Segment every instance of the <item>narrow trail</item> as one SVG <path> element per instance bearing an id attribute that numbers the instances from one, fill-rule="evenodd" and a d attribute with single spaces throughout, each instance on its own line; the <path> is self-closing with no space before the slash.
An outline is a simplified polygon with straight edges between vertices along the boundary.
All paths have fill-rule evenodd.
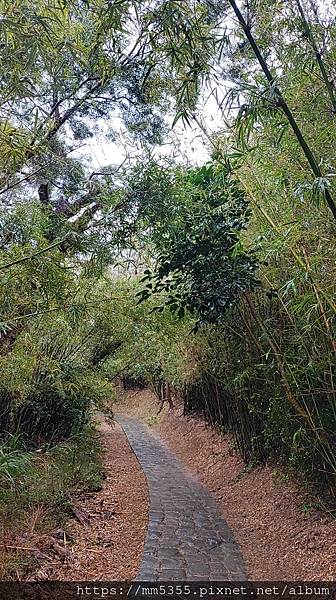
<path id="1" fill-rule="evenodd" d="M 142 423 L 134 418 L 119 415 L 115 417 L 123 429 L 147 479 L 150 503 L 148 528 L 143 555 L 137 580 L 172 580 L 211 580 L 215 581 L 246 580 L 242 556 L 239 549 L 227 524 L 221 515 L 214 500 L 207 491 L 166 446 Z"/>

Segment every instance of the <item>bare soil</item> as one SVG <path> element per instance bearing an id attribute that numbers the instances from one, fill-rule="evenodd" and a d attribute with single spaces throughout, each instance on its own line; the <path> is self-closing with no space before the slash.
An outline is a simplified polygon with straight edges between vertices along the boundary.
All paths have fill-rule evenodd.
<path id="1" fill-rule="evenodd" d="M 273 466 L 259 467 L 249 471 L 243 461 L 233 449 L 230 439 L 209 426 L 201 419 L 181 416 L 181 408 L 169 413 L 166 408 L 157 418 L 158 402 L 150 391 L 130 392 L 122 403 L 123 411 L 135 416 L 154 426 L 157 433 L 175 452 L 183 463 L 192 470 L 212 493 L 241 547 L 249 578 L 253 580 L 324 580 L 331 581 L 336 579 L 336 520 L 328 514 L 312 508 L 311 500 L 281 468 Z"/>
<path id="2" fill-rule="evenodd" d="M 148 518 L 148 493 L 146 479 L 133 452 L 119 424 L 110 424 L 103 420 L 99 426 L 103 451 L 103 464 L 106 477 L 101 491 L 82 494 L 73 498 L 74 518 L 69 519 L 64 528 L 54 531 L 36 532 L 33 521 L 33 515 L 27 515 L 27 528 L 16 536 L 3 540 L 6 556 L 2 556 L 8 561 L 10 551 L 14 559 L 21 562 L 26 559 L 30 563 L 31 580 L 91 581 L 96 580 L 132 580 L 137 574 L 142 554 Z"/>

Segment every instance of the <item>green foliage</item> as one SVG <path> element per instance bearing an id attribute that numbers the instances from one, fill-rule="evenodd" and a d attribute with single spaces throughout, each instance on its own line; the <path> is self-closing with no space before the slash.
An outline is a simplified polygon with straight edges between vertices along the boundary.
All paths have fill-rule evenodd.
<path id="1" fill-rule="evenodd" d="M 74 229 L 83 233 L 89 228 L 91 217 L 101 209 L 109 207 L 109 197 L 117 188 L 103 172 L 89 174 L 79 160 L 69 155 L 81 145 L 76 143 L 91 137 L 103 120 L 109 119 L 109 138 L 118 138 L 120 126 L 111 130 L 112 116 L 123 120 L 128 132 L 144 143 L 161 143 L 166 126 L 165 117 L 173 106 L 195 105 L 202 81 L 208 76 L 217 44 L 217 22 L 212 3 L 167 0 L 153 5 L 136 0 L 107 3 L 102 0 L 57 2 L 36 0 L 29 1 L 0 2 L 0 42 L 2 50 L 2 62 L 0 72 L 0 134 L 1 140 L 0 163 L 0 194 L 8 204 L 13 195 L 37 194 L 43 206 L 54 211 L 56 220 L 65 221 L 71 229 L 70 218 L 85 208 L 86 215 L 75 222 Z"/>
<path id="2" fill-rule="evenodd" d="M 0 212 L 0 428 L 1 438 L 0 471 L 9 499 L 32 459 L 20 450 L 58 443 L 84 428 L 95 405 L 102 405 L 114 395 L 113 381 L 121 375 L 163 389 L 168 382 L 175 394 L 184 398 L 186 411 L 197 411 L 233 435 L 236 447 L 250 464 L 258 460 L 280 461 L 310 482 L 333 489 L 335 480 L 336 389 L 334 368 L 335 340 L 335 229 L 330 210 L 335 196 L 334 109 L 335 17 L 323 14 L 314 2 L 271 2 L 248 3 L 241 15 L 236 2 L 123 1 L 107 3 L 102 0 L 58 2 L 0 2 L 0 37 L 2 64 L 0 71 L 0 197 L 3 203 Z M 70 155 L 78 143 L 90 137 L 101 120 L 119 115 L 134 138 L 141 139 L 143 153 L 137 166 L 113 167 L 89 174 L 86 164 Z M 213 149 L 214 159 L 199 169 L 148 160 L 148 143 L 161 143 L 172 109 L 177 122 L 200 124 Z M 225 130 L 211 136 L 196 114 L 205 88 L 225 112 Z M 76 476 L 72 473 L 60 478 L 59 494 L 64 500 L 63 491 Z M 67 465 L 72 444 L 57 448 Z M 223 30 L 234 9 L 238 21 L 229 20 L 229 39 Z M 111 126 L 109 136 L 115 140 L 120 133 Z M 34 477 L 27 488 L 34 495 Z"/>
<path id="3" fill-rule="evenodd" d="M 68 270 L 64 256 L 57 246 L 45 252 L 46 242 L 43 233 L 46 221 L 38 208 L 33 205 L 32 212 L 20 205 L 17 212 L 4 228 L 8 249 L 0 255 L 5 265 L 0 283 L 0 294 L 2 310 L 2 329 L 0 361 L 1 368 L 0 385 L 1 408 L 0 417 L 3 435 L 18 432 L 22 434 L 21 442 L 30 445 L 55 442 L 80 429 L 87 420 L 91 406 L 101 404 L 111 396 L 112 389 L 105 377 L 100 374 L 98 355 L 104 351 L 107 342 L 94 325 L 94 310 L 96 299 L 94 292 L 95 280 L 88 280 L 73 268 Z M 43 254 L 37 254 L 42 245 Z"/>
<path id="4" fill-rule="evenodd" d="M 16 480 L 25 475 L 29 472 L 31 460 L 31 456 L 26 453 L 21 453 L 16 450 L 10 450 L 4 447 L 0 447 L 0 480 L 8 482 L 14 487 Z"/>
<path id="5" fill-rule="evenodd" d="M 28 513 L 30 519 L 36 510 L 39 516 L 36 521 L 35 530 L 44 533 L 63 525 L 69 517 L 73 496 L 85 492 L 96 491 L 101 488 L 102 480 L 101 448 L 96 430 L 92 426 L 84 428 L 81 433 L 71 437 L 68 441 L 46 452 L 18 453 L 14 456 L 6 447 L 1 452 L 1 465 L 7 464 L 6 470 L 10 470 L 10 479 L 1 467 L 0 476 L 0 516 L 8 526 L 14 522 L 16 528 L 25 521 Z M 16 578 L 19 571 L 23 576 L 34 566 L 21 560 L 12 573 L 11 561 L 7 561 L 2 567 L 2 576 L 7 579 Z M 15 462 L 16 467 L 7 466 Z"/>
<path id="6" fill-rule="evenodd" d="M 224 196 L 224 208 L 235 193 L 228 194 L 224 157 L 218 165 L 190 171 L 163 169 L 156 165 L 138 170 L 128 183 L 127 193 L 133 198 L 146 236 L 147 245 L 156 261 L 152 267 L 145 269 L 143 281 L 149 285 L 137 295 L 155 309 L 153 315 L 162 314 L 161 328 L 165 318 L 165 307 L 170 307 L 173 314 L 184 317 L 180 307 L 187 307 L 196 319 L 203 310 L 203 330 L 189 342 L 184 338 L 185 371 L 189 376 L 178 379 L 177 391 L 184 396 L 185 411 L 199 412 L 212 422 L 233 433 L 236 446 L 247 461 L 278 461 L 313 484 L 326 484 L 332 493 L 336 467 L 334 445 L 336 427 L 333 324 L 335 311 L 333 302 L 334 276 L 333 251 L 328 243 L 332 234 L 328 215 L 316 205 L 312 227 L 303 207 L 295 208 L 295 221 L 291 222 L 293 206 L 285 190 L 286 181 L 275 177 L 280 165 L 274 163 L 264 144 L 254 150 L 255 164 L 251 164 L 250 153 L 240 156 L 239 167 L 235 172 L 254 210 L 249 225 L 244 212 L 232 215 L 237 218 L 233 229 L 230 212 L 221 213 L 223 228 L 229 223 L 234 246 L 225 245 L 225 235 L 220 238 L 221 243 L 216 248 L 216 199 L 220 207 Z M 232 294 L 236 302 L 226 303 L 223 291 L 228 283 L 230 292 L 235 290 L 226 270 L 220 269 L 216 258 L 235 260 L 236 246 L 249 267 L 254 254 L 244 252 L 244 247 L 257 249 L 260 260 L 259 275 L 263 290 L 257 291 L 254 269 L 247 286 L 241 285 L 240 273 L 233 272 L 240 294 Z M 174 381 L 157 368 L 149 379 L 145 355 L 135 373 L 147 379 Z M 203 285 L 208 282 L 214 295 L 221 298 L 220 310 L 207 311 Z M 161 305 L 155 306 L 153 292 L 160 293 Z M 192 276 L 202 287 L 188 285 Z M 258 172 L 262 168 L 262 181 L 268 192 L 261 185 Z M 233 182 L 233 193 L 240 189 Z M 281 193 L 282 205 L 277 201 Z M 263 131 L 267 136 L 267 123 Z"/>
<path id="7" fill-rule="evenodd" d="M 149 427 L 151 427 L 157 424 L 157 416 L 155 415 L 150 416 L 147 420 L 147 423 Z"/>
<path id="8" fill-rule="evenodd" d="M 271 12 L 267 1 L 255 4 L 242 12 L 248 27 L 237 26 L 230 36 L 232 43 L 222 56 L 230 86 L 226 98 L 231 117 L 224 130 L 213 137 L 207 133 L 217 160 L 225 162 L 230 159 L 238 182 L 250 203 L 253 214 L 243 240 L 251 247 L 257 249 L 260 266 L 259 274 L 264 292 L 248 294 L 224 317 L 221 329 L 209 329 L 198 353 L 199 379 L 186 389 L 186 410 L 197 410 L 226 429 L 233 431 L 237 447 L 246 459 L 278 460 L 315 485 L 326 485 L 334 498 L 336 467 L 335 442 L 336 420 L 335 365 L 335 225 L 326 203 L 328 191 L 335 198 L 333 138 L 335 130 L 333 98 L 335 89 L 331 76 L 335 54 L 335 14 L 323 12 L 317 3 L 275 1 Z M 320 171 L 311 173 L 302 144 L 288 118 L 276 86 L 278 86 L 317 162 Z M 251 33 L 271 72 L 274 82 L 267 81 L 260 61 L 246 34 Z M 308 20 L 309 34 L 307 38 L 307 26 L 298 10 L 299 3 Z M 218 98 L 220 84 L 216 83 L 214 97 Z"/>
<path id="9" fill-rule="evenodd" d="M 119 375 L 127 375 L 136 381 L 141 381 L 153 384 L 167 380 L 177 387 L 182 387 L 191 375 L 187 351 L 193 341 L 189 334 L 194 324 L 194 320 L 190 316 L 186 316 L 182 322 L 175 315 L 168 311 L 161 312 L 153 311 L 156 304 L 157 299 L 153 299 L 145 303 L 138 304 L 136 293 L 139 289 L 139 283 L 137 279 L 133 280 L 119 279 L 118 285 L 114 281 L 114 302 L 100 307 L 99 312 L 99 327 L 108 337 L 118 340 L 118 346 L 113 354 L 109 355 L 101 367 L 102 373 L 109 378 L 114 378 Z"/>
<path id="10" fill-rule="evenodd" d="M 221 321 L 226 310 L 232 306 L 242 294 L 258 285 L 256 274 L 258 264 L 254 251 L 244 249 L 240 234 L 246 229 L 250 213 L 247 200 L 235 181 L 228 165 L 211 163 L 201 168 L 182 172 L 169 173 L 153 165 L 140 178 L 137 172 L 134 193 L 137 198 L 141 193 L 142 213 L 150 224 L 150 236 L 157 261 L 153 271 L 146 269 L 143 281 L 149 281 L 140 295 L 140 300 L 144 300 L 152 294 L 164 292 L 166 305 L 180 316 L 187 310 L 198 318 L 197 325 Z"/>

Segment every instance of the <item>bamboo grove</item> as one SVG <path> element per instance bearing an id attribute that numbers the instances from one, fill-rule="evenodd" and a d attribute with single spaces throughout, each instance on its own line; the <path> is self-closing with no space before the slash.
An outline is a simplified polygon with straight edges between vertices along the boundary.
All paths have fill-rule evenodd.
<path id="1" fill-rule="evenodd" d="M 0 26 L 2 57 L 0 80 L 0 302 L 1 306 L 0 341 L 0 474 L 5 486 L 15 485 L 14 448 L 24 470 L 37 449 L 45 449 L 83 430 L 93 411 L 113 399 L 118 378 L 153 386 L 161 398 L 183 403 L 185 413 L 196 413 L 229 434 L 248 465 L 260 462 L 280 463 L 300 482 L 334 503 L 336 466 L 335 321 L 335 209 L 336 11 L 315 0 L 202 1 L 74 0 L 2 0 Z M 91 166 L 85 153 L 99 131 L 126 151 L 124 160 L 99 168 Z M 159 152 L 182 129 L 196 131 L 209 159 L 195 164 L 175 147 L 169 155 Z M 211 108 L 201 109 L 209 96 Z M 215 128 L 211 118 L 216 110 Z"/>

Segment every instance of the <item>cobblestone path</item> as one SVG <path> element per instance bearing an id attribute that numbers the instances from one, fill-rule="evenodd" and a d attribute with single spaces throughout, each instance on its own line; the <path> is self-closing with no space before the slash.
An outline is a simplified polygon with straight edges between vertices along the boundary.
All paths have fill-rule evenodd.
<path id="1" fill-rule="evenodd" d="M 211 580 L 215 581 L 246 580 L 243 561 L 238 547 L 226 522 L 221 516 L 214 500 L 207 491 L 176 457 L 144 424 L 133 418 L 118 415 L 117 420 L 123 428 L 145 474 L 148 482 L 150 501 L 148 530 L 141 564 L 137 579 L 152 581 L 176 581 L 181 580 L 190 581 Z"/>

